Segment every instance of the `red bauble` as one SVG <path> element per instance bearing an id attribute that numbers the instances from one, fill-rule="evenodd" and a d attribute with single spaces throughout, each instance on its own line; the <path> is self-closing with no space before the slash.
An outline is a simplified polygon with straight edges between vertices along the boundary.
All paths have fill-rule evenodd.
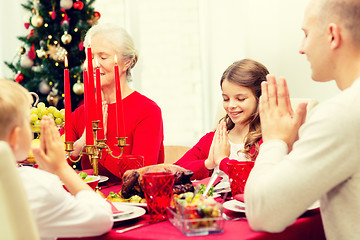
<path id="1" fill-rule="evenodd" d="M 96 11 L 94 12 L 94 16 L 96 19 L 100 19 L 101 15 L 98 11 Z"/>
<path id="2" fill-rule="evenodd" d="M 24 23 L 25 28 L 28 29 L 29 29 L 30 25 L 30 24 L 31 23 L 28 22 Z"/>
<path id="3" fill-rule="evenodd" d="M 35 47 L 33 43 L 28 53 L 28 55 L 29 59 L 34 60 L 36 56 L 35 49 Z"/>
<path id="4" fill-rule="evenodd" d="M 52 20 L 55 20 L 56 18 L 56 12 L 54 11 L 50 11 L 50 15 Z"/>
<path id="5" fill-rule="evenodd" d="M 18 73 L 15 75 L 15 79 L 14 80 L 18 83 L 20 83 L 22 80 L 23 82 L 24 76 L 22 73 Z"/>
<path id="6" fill-rule="evenodd" d="M 80 51 L 82 51 L 84 49 L 84 45 L 83 42 L 80 42 L 78 46 Z"/>
<path id="7" fill-rule="evenodd" d="M 81 1 L 75 1 L 77 2 L 73 3 L 73 8 L 78 10 L 82 10 L 84 6 L 83 2 Z"/>

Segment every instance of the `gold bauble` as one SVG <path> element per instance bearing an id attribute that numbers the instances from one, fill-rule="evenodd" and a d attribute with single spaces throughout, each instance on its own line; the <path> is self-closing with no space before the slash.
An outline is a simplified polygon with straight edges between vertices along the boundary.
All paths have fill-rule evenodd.
<path id="1" fill-rule="evenodd" d="M 26 51 L 25 47 L 21 46 L 18 51 L 19 54 L 22 55 L 26 52 Z"/>
<path id="2" fill-rule="evenodd" d="M 49 105 L 54 106 L 56 106 L 57 105 L 59 100 L 59 96 L 58 95 L 54 95 L 51 93 L 47 96 L 47 100 L 49 104 Z"/>
<path id="3" fill-rule="evenodd" d="M 73 92 L 78 95 L 82 95 L 84 92 L 84 84 L 79 81 L 73 85 Z"/>
<path id="4" fill-rule="evenodd" d="M 71 42 L 72 38 L 72 36 L 66 32 L 64 32 L 64 33 L 61 37 L 61 41 L 65 44 L 69 44 Z"/>
<path id="5" fill-rule="evenodd" d="M 42 48 L 37 50 L 36 49 L 36 53 L 39 58 L 46 57 L 46 51 Z"/>
<path id="6" fill-rule="evenodd" d="M 35 27 L 41 27 L 43 25 L 44 19 L 38 14 L 37 14 L 32 17 L 31 18 L 31 24 Z"/>

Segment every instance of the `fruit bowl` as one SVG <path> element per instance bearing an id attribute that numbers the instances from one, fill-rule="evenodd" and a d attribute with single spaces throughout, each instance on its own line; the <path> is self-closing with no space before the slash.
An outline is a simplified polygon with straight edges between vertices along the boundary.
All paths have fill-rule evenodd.
<path id="1" fill-rule="evenodd" d="M 224 227 L 224 220 L 222 216 L 223 209 L 222 204 L 218 203 L 211 197 L 204 197 L 198 193 L 194 196 L 194 193 L 190 192 L 181 194 L 174 198 L 174 209 L 168 208 L 168 217 L 170 222 L 177 228 L 187 236 L 198 235 L 205 235 L 215 233 L 219 233 L 223 231 Z"/>

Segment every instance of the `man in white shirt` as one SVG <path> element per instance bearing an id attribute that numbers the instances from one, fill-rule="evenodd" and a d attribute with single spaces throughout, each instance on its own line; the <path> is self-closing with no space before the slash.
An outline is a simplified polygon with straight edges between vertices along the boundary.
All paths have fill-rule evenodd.
<path id="1" fill-rule="evenodd" d="M 284 78 L 280 78 L 276 81 L 275 76 L 268 76 L 268 81 L 262 85 L 262 94 L 259 107 L 264 142 L 261 146 L 255 165 L 249 177 L 245 190 L 246 214 L 252 229 L 260 231 L 279 232 L 291 224 L 316 200 L 320 200 L 320 208 L 325 232 L 327 239 L 357 239 L 360 235 L 359 225 L 360 217 L 360 78 L 360 0 L 311 0 L 306 10 L 302 28 L 305 34 L 300 53 L 306 55 L 311 65 L 313 80 L 320 82 L 335 81 L 341 93 L 315 107 L 303 125 L 306 113 L 306 104 L 301 104 L 294 114 L 290 105 L 288 89 Z"/>

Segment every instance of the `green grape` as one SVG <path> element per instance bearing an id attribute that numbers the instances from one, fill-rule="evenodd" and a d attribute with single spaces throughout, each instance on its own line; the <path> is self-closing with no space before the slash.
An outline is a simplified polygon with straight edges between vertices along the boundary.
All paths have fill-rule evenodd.
<path id="1" fill-rule="evenodd" d="M 37 125 L 36 126 L 40 125 L 40 120 L 39 119 L 37 120 L 34 122 L 33 121 L 33 125 Z"/>
<path id="2" fill-rule="evenodd" d="M 39 110 L 38 112 L 38 108 L 34 107 L 32 107 L 30 111 L 30 114 L 38 114 Z"/>
<path id="3" fill-rule="evenodd" d="M 59 110 L 57 110 L 53 113 L 55 118 L 61 118 L 61 115 Z"/>
<path id="4" fill-rule="evenodd" d="M 65 109 L 61 109 L 63 110 L 60 110 L 60 116 L 63 120 L 64 122 L 65 120 L 65 111 L 62 111 Z"/>
<path id="5" fill-rule="evenodd" d="M 49 118 L 55 119 L 54 115 L 52 113 L 48 112 L 47 116 L 51 117 Z"/>
<path id="6" fill-rule="evenodd" d="M 40 108 L 38 109 L 42 108 L 46 108 L 45 103 L 41 102 L 40 102 L 37 104 L 37 108 Z"/>
<path id="7" fill-rule="evenodd" d="M 48 109 L 48 112 L 52 114 L 53 114 L 57 111 L 56 107 L 52 106 L 51 105 Z"/>
<path id="8" fill-rule="evenodd" d="M 33 107 L 30 112 L 31 112 L 31 116 L 32 130 L 35 132 L 41 131 L 38 128 L 40 127 L 33 127 L 39 125 L 40 125 L 40 121 L 44 115 L 46 115 L 54 119 L 55 123 L 55 124 L 59 126 L 63 124 L 65 120 L 65 109 L 58 110 L 56 107 L 52 106 L 46 107 L 45 103 L 41 102 L 37 104 L 37 107 Z"/>
<path id="9" fill-rule="evenodd" d="M 32 115 L 31 113 L 31 123 L 33 123 L 38 120 L 39 120 L 38 117 L 38 115 L 33 113 Z"/>
<path id="10" fill-rule="evenodd" d="M 87 173 L 83 172 L 80 172 L 78 175 L 83 179 L 85 179 L 87 177 Z"/>
<path id="11" fill-rule="evenodd" d="M 63 122 L 64 121 L 60 118 L 56 118 L 55 121 L 56 126 L 57 125 L 61 125 Z"/>
<path id="12" fill-rule="evenodd" d="M 39 111 L 38 115 L 40 120 L 41 119 L 43 118 L 41 117 L 48 114 L 47 108 L 40 108 Z"/>

